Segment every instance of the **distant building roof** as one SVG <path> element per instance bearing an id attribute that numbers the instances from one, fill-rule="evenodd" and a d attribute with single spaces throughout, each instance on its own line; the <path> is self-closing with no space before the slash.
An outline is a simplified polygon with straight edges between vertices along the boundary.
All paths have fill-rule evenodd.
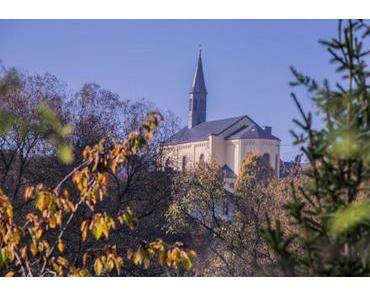
<path id="1" fill-rule="evenodd" d="M 203 122 L 191 128 L 185 127 L 175 134 L 168 139 L 164 144 L 172 145 L 191 142 L 207 140 L 209 135 L 213 134 L 218 135 L 241 120 L 246 118 L 253 124 L 248 126 L 243 126 L 239 129 L 224 137 L 226 139 L 272 139 L 279 140 L 278 138 L 267 132 L 251 119 L 247 115 L 242 116 L 218 120 Z"/>

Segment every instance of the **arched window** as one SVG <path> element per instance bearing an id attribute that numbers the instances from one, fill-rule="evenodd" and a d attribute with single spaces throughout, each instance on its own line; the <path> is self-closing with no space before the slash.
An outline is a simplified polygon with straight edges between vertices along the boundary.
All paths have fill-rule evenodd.
<path id="1" fill-rule="evenodd" d="M 182 158 L 182 171 L 185 172 L 186 170 L 187 162 L 187 158 L 188 157 L 184 156 Z"/>
<path id="2" fill-rule="evenodd" d="M 229 205 L 228 201 L 223 201 L 223 214 L 224 216 L 228 216 L 229 214 Z"/>
<path id="3" fill-rule="evenodd" d="M 204 164 L 204 154 L 201 154 L 199 158 L 199 164 L 202 165 Z"/>
<path id="4" fill-rule="evenodd" d="M 266 162 L 266 163 L 270 165 L 270 155 L 268 153 L 264 153 L 266 154 L 263 154 L 263 158 Z"/>
<path id="5" fill-rule="evenodd" d="M 165 166 L 166 168 L 170 167 L 170 160 L 168 157 L 165 162 Z"/>

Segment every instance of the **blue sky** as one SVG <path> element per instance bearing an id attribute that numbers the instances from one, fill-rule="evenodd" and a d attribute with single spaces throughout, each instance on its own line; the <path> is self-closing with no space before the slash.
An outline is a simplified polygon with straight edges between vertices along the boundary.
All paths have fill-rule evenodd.
<path id="1" fill-rule="evenodd" d="M 336 21 L 312 20 L 132 20 L 83 21 L 71 20 L 13 21 L 0 20 L 0 60 L 7 66 L 15 66 L 30 73 L 50 72 L 68 84 L 72 89 L 77 90 L 86 82 L 94 82 L 117 93 L 124 99 L 146 98 L 157 104 L 161 108 L 169 109 L 179 116 L 185 126 L 188 106 L 188 94 L 198 54 L 199 44 L 202 44 L 205 76 L 208 93 L 207 119 L 210 120 L 247 114 L 260 124 L 272 126 L 274 134 L 282 139 L 282 159 L 292 158 L 297 150 L 293 147 L 289 129 L 294 128 L 292 120 L 298 113 L 289 94 L 293 90 L 288 84 L 291 78 L 289 66 L 292 65 L 308 74 L 313 74 L 316 78 L 332 77 L 333 70 L 328 61 L 328 55 L 323 47 L 318 44 L 318 40 L 332 37 L 336 32 Z M 311 109 L 312 105 L 307 97 L 303 96 L 301 100 L 306 109 Z"/>

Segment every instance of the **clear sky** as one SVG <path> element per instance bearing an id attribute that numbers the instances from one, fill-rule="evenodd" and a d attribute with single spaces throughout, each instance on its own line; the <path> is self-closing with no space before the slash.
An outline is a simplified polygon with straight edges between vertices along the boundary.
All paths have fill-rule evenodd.
<path id="1" fill-rule="evenodd" d="M 5 66 L 14 66 L 30 73 L 50 72 L 68 84 L 73 90 L 77 90 L 86 82 L 94 82 L 117 93 L 124 99 L 147 98 L 161 108 L 172 110 L 186 124 L 189 91 L 200 44 L 202 45 L 205 77 L 208 93 L 207 119 L 211 120 L 247 114 L 262 126 L 268 125 L 273 127 L 273 133 L 282 140 L 282 159 L 290 159 L 296 152 L 288 129 L 295 128 L 291 119 L 297 115 L 297 111 L 289 94 L 292 90 L 288 83 L 292 77 L 288 66 L 293 65 L 306 73 L 321 78 L 332 76 L 333 71 L 328 62 L 328 55 L 323 47 L 318 44 L 318 40 L 333 37 L 336 32 L 336 21 L 294 20 L 285 21 L 277 20 L 139 20 L 78 21 L 74 20 L 12 21 L 0 20 L 0 58 Z M 312 105 L 304 95 L 301 99 L 304 106 L 309 109 Z"/>

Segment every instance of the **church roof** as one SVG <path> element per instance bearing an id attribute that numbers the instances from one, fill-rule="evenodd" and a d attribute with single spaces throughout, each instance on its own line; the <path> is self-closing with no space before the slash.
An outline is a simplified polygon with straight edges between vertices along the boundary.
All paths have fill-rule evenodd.
<path id="1" fill-rule="evenodd" d="M 263 128 L 256 124 L 247 127 L 245 126 L 242 127 L 238 130 L 232 133 L 225 137 L 225 139 L 247 139 L 262 138 L 266 138 L 270 139 L 271 138 L 275 138 L 276 140 L 276 137 L 272 135 L 268 135 Z"/>
<path id="2" fill-rule="evenodd" d="M 165 144 L 171 145 L 191 142 L 207 140 L 209 135 L 213 134 L 215 135 L 219 135 L 232 126 L 241 120 L 246 118 L 253 124 L 248 126 L 243 126 L 239 129 L 230 134 L 225 136 L 225 139 L 269 139 L 274 139 L 279 140 L 278 138 L 268 133 L 256 123 L 251 119 L 247 115 L 242 116 L 218 120 L 203 122 L 191 128 L 185 127 L 175 134 L 168 139 Z"/>

